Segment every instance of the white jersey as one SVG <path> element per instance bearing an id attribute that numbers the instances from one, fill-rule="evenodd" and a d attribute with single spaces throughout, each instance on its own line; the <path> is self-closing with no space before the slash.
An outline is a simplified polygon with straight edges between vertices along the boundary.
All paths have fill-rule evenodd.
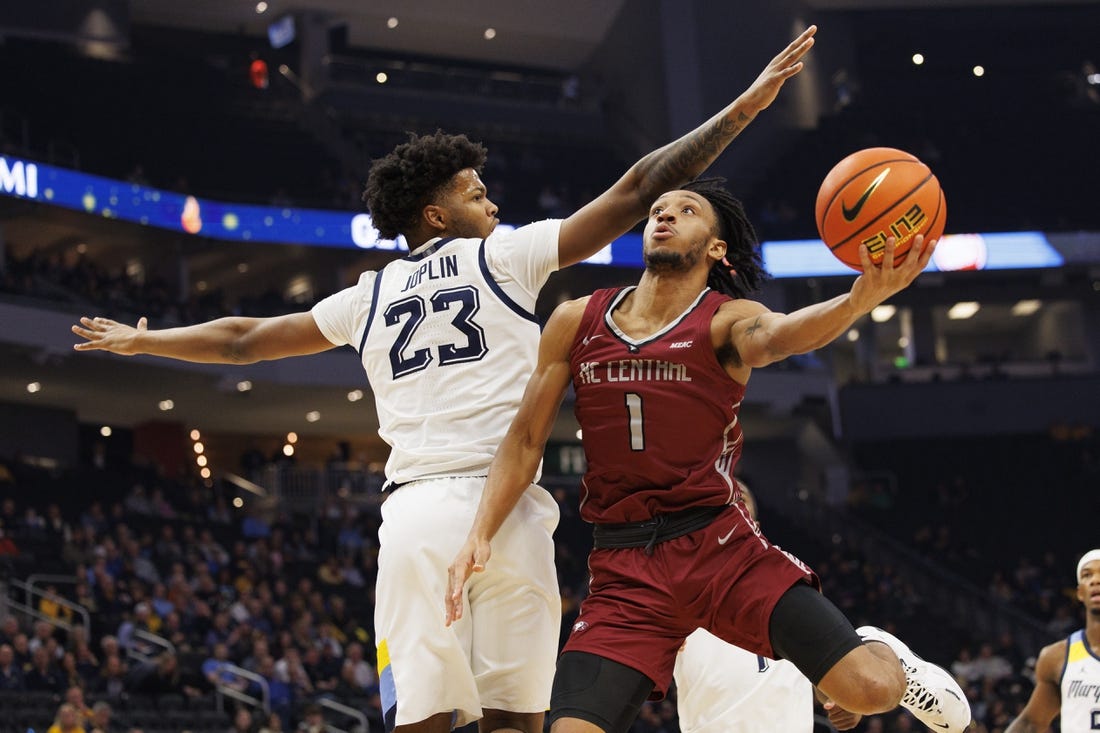
<path id="1" fill-rule="evenodd" d="M 1097 650 L 1090 646 L 1083 630 L 1079 630 L 1068 636 L 1066 657 L 1061 680 L 1061 696 L 1060 729 L 1063 733 L 1083 733 L 1100 730 L 1100 657 Z"/>
<path id="2" fill-rule="evenodd" d="M 762 657 L 730 644 L 702 629 L 697 629 L 686 639 L 684 647 L 677 656 L 674 670 L 680 726 L 683 733 L 813 733 L 813 691 L 811 683 L 790 662 Z"/>
<path id="3" fill-rule="evenodd" d="M 540 327 L 534 312 L 538 292 L 558 265 L 558 236 L 561 220 L 546 220 L 510 231 L 494 232 L 489 238 L 435 239 L 380 270 L 362 273 L 358 283 L 319 302 L 311 311 L 320 330 L 333 344 L 354 346 L 360 354 L 375 399 L 381 437 L 392 447 L 386 470 L 388 480 L 397 484 L 431 477 L 484 475 L 515 414 L 536 361 Z"/>

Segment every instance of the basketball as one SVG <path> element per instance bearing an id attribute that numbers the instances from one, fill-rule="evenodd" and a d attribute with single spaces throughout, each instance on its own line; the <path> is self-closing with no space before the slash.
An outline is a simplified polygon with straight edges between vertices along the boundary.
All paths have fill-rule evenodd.
<path id="1" fill-rule="evenodd" d="M 938 180 L 927 165 L 911 154 L 894 148 L 878 147 L 864 149 L 845 157 L 824 178 L 816 198 L 815 217 L 820 237 L 838 259 L 855 270 L 862 271 L 859 255 L 859 245 L 867 245 L 872 262 L 881 264 L 888 236 L 896 237 L 895 263 L 904 261 L 917 235 L 923 234 L 926 242 L 943 236 L 946 215 L 946 201 Z"/>

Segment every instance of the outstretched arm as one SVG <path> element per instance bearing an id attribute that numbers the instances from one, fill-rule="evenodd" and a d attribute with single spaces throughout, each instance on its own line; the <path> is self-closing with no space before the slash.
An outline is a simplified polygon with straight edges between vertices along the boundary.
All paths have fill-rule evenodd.
<path id="1" fill-rule="evenodd" d="M 525 390 L 521 405 L 493 460 L 469 537 L 449 568 L 445 624 L 449 625 L 462 616 L 463 586 L 472 573 L 482 571 L 491 554 L 490 542 L 535 476 L 555 419 L 571 379 L 569 353 L 588 298 L 584 298 L 559 305 L 548 321 L 540 341 L 538 362 Z"/>
<path id="2" fill-rule="evenodd" d="M 192 362 L 240 364 L 322 352 L 335 347 L 322 333 L 310 312 L 305 312 L 269 318 L 229 317 L 191 326 L 150 331 L 143 316 L 135 328 L 106 318 L 80 318 L 81 325 L 72 325 L 72 332 L 87 340 L 73 345 L 76 351 L 103 350 L 122 355 L 148 354 Z"/>
<path id="3" fill-rule="evenodd" d="M 810 26 L 773 59 L 749 88 L 727 107 L 695 130 L 640 159 L 612 187 L 564 221 L 559 236 L 559 266 L 564 267 L 587 258 L 617 237 L 625 233 L 645 216 L 652 201 L 661 194 L 697 177 L 715 160 L 726 147 L 759 113 L 773 102 L 784 82 L 803 69 L 802 57 L 812 48 L 816 26 Z"/>
<path id="4" fill-rule="evenodd" d="M 745 367 L 760 367 L 783 359 L 793 354 L 806 353 L 830 343 L 847 330 L 855 321 L 891 296 L 908 286 L 927 265 L 936 246 L 935 239 L 926 245 L 921 234 L 915 238 L 910 255 L 899 265 L 894 265 L 895 238 L 889 238 L 881 266 L 872 265 L 866 246 L 860 246 L 859 255 L 864 270 L 847 294 L 785 314 L 771 312 L 759 304 L 737 302 L 732 306 L 744 311 L 732 325 L 728 336 Z"/>
<path id="5" fill-rule="evenodd" d="M 1060 681 L 1062 664 L 1065 658 L 1067 641 L 1063 640 L 1042 649 L 1037 660 L 1035 672 L 1036 682 L 1030 698 L 1018 717 L 1010 724 L 1004 733 L 1045 733 L 1053 720 L 1060 712 L 1061 702 Z"/>

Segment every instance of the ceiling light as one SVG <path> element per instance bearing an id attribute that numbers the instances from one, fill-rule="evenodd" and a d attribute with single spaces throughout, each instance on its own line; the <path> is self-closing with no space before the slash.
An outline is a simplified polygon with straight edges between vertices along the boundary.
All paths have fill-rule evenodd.
<path id="1" fill-rule="evenodd" d="M 307 422 L 313 423 L 319 421 L 321 417 L 320 411 L 310 411 L 305 415 Z"/>
<path id="2" fill-rule="evenodd" d="M 85 254 L 88 248 L 86 243 L 81 243 L 77 245 L 76 250 L 78 254 Z"/>
<path id="3" fill-rule="evenodd" d="M 493 28 L 487 28 L 484 32 L 484 38 L 487 40 L 491 40 L 495 38 L 497 34 L 496 30 Z"/>
<path id="4" fill-rule="evenodd" d="M 984 76 L 985 72 L 984 66 L 979 65 L 973 66 L 972 72 L 975 77 L 980 77 Z"/>
<path id="5" fill-rule="evenodd" d="M 261 14 L 267 11 L 268 7 L 268 3 L 262 0 L 257 3 L 255 9 L 258 14 Z"/>
<path id="6" fill-rule="evenodd" d="M 166 399 L 159 402 L 157 407 L 162 411 L 169 411 L 174 409 L 174 401 L 170 399 Z"/>
<path id="7" fill-rule="evenodd" d="M 912 57 L 912 63 L 919 66 L 923 64 L 925 60 L 923 54 L 919 53 L 914 53 Z"/>
<path id="8" fill-rule="evenodd" d="M 894 315 L 896 311 L 896 307 L 892 305 L 879 305 L 872 310 L 870 315 L 873 321 L 877 323 L 883 323 L 889 321 Z"/>
<path id="9" fill-rule="evenodd" d="M 398 25 L 399 21 L 397 17 L 391 17 L 386 21 L 387 28 L 391 29 L 395 29 Z"/>
<path id="10" fill-rule="evenodd" d="M 364 391 L 357 389 L 350 391 L 347 395 L 347 399 L 351 402 L 355 402 L 360 401 L 364 396 Z"/>
<path id="11" fill-rule="evenodd" d="M 283 454 L 288 457 L 293 456 L 295 450 L 293 446 L 289 444 L 285 444 L 282 450 Z"/>
<path id="12" fill-rule="evenodd" d="M 205 479 L 209 479 L 211 476 L 211 470 L 207 467 L 205 467 L 200 470 L 200 476 Z"/>
<path id="13" fill-rule="evenodd" d="M 251 391 L 253 386 L 251 381 L 247 380 L 243 380 L 238 382 L 236 386 L 238 392 L 245 393 Z"/>
<path id="14" fill-rule="evenodd" d="M 286 439 L 288 444 L 293 444 L 297 442 L 298 438 L 297 434 L 294 432 L 289 432 Z"/>
<path id="15" fill-rule="evenodd" d="M 388 80 L 388 75 L 384 72 L 378 72 L 376 75 L 376 82 L 380 84 L 385 84 Z"/>
<path id="16" fill-rule="evenodd" d="M 1100 73 L 1089 74 L 1086 78 L 1088 83 L 1091 85 L 1100 85 Z"/>
<path id="17" fill-rule="evenodd" d="M 1013 316 L 1025 316 L 1033 314 L 1041 308 L 1042 304 L 1042 300 L 1031 299 L 1019 301 L 1012 306 L 1011 312 Z"/>
<path id="18" fill-rule="evenodd" d="M 954 304 L 948 311 L 948 318 L 952 320 L 961 320 L 970 318 L 976 314 L 980 308 L 980 303 L 973 301 L 965 301 Z"/>
<path id="19" fill-rule="evenodd" d="M 244 503 L 243 499 L 240 497 L 235 497 L 232 502 L 233 506 L 238 509 L 243 507 Z"/>
<path id="20" fill-rule="evenodd" d="M 246 274 L 249 270 L 249 264 L 244 262 L 238 264 L 237 271 L 241 274 Z"/>
<path id="21" fill-rule="evenodd" d="M 26 388 L 27 392 L 33 394 L 38 393 L 41 389 L 41 384 L 37 381 L 26 384 Z"/>
<path id="22" fill-rule="evenodd" d="M 854 342 L 859 340 L 860 336 L 858 329 L 851 329 L 847 332 L 846 337 L 849 342 Z"/>
<path id="23" fill-rule="evenodd" d="M 576 437 L 578 440 L 582 440 L 582 436 L 583 434 L 581 429 L 576 430 Z"/>
<path id="24" fill-rule="evenodd" d="M 190 432 L 190 438 L 194 441 L 198 441 L 201 437 L 200 431 L 196 429 L 192 429 Z"/>
<path id="25" fill-rule="evenodd" d="M 197 465 L 201 468 L 206 467 L 208 463 L 208 458 L 204 455 L 198 455 L 196 459 Z"/>
<path id="26" fill-rule="evenodd" d="M 907 336 L 902 336 L 898 338 L 897 344 L 899 348 L 904 349 L 908 348 L 910 344 L 910 340 Z"/>
<path id="27" fill-rule="evenodd" d="M 204 451 L 204 445 L 200 442 L 196 442 L 193 447 L 194 452 L 197 454 L 202 454 Z"/>
<path id="28" fill-rule="evenodd" d="M 99 432 L 102 437 L 110 437 L 112 434 L 112 430 L 110 426 L 102 426 Z"/>

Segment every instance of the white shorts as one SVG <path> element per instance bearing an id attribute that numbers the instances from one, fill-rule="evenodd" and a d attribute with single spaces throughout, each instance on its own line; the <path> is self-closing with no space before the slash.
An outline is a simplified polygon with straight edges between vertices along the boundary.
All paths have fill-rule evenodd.
<path id="1" fill-rule="evenodd" d="M 813 733 L 813 686 L 791 662 L 767 659 L 728 643 L 702 629 L 696 629 L 687 639 L 676 660 L 674 674 L 677 687 L 679 723 L 683 733 L 770 733 L 777 730 L 786 733 Z"/>
<path id="2" fill-rule="evenodd" d="M 409 483 L 394 491 L 383 503 L 375 620 L 382 707 L 388 729 L 421 721 L 441 712 L 453 713 L 455 727 L 480 719 L 483 708 L 525 713 L 543 712 L 548 708 L 557 652 L 561 613 L 552 535 L 558 523 L 559 509 L 550 494 L 535 484 L 527 490 L 492 541 L 492 555 L 483 572 L 474 574 L 467 584 L 462 618 L 448 629 L 444 624 L 447 569 L 468 536 L 484 488 L 485 477 L 431 479 Z"/>

